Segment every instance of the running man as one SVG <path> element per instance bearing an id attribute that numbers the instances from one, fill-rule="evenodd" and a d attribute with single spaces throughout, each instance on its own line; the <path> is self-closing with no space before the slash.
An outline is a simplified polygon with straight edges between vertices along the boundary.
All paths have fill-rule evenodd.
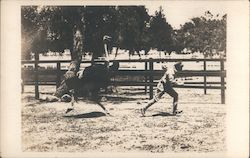
<path id="1" fill-rule="evenodd" d="M 168 67 L 162 78 L 160 80 L 157 85 L 157 88 L 156 93 L 153 99 L 151 99 L 145 107 L 140 110 L 142 115 L 142 116 L 146 116 L 145 115 L 146 110 L 159 100 L 163 95 L 165 93 L 169 94 L 172 98 L 173 96 L 173 112 L 172 110 L 173 115 L 175 115 L 182 112 L 177 110 L 178 98 L 178 94 L 173 88 L 173 84 L 177 84 L 176 76 L 176 72 L 179 71 L 181 71 L 183 66 L 181 62 L 177 62 L 173 67 Z"/>

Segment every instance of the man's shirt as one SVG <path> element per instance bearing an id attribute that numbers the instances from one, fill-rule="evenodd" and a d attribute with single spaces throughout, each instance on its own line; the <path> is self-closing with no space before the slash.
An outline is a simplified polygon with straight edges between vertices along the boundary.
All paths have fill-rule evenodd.
<path id="1" fill-rule="evenodd" d="M 184 83 L 179 83 L 176 77 L 175 76 L 176 72 L 177 72 L 175 68 L 168 68 L 161 79 L 159 81 L 157 85 L 157 89 L 161 91 L 165 91 L 165 88 L 169 86 L 172 86 L 174 84 L 182 84 Z"/>

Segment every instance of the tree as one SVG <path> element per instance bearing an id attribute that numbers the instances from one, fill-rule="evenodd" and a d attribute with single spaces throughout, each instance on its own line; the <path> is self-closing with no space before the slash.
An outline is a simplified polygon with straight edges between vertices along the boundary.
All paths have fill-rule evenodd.
<path id="1" fill-rule="evenodd" d="M 39 21 L 40 21 L 40 19 L 37 6 L 29 6 L 27 7 L 22 7 L 21 10 L 21 21 L 22 19 L 21 28 L 21 36 L 22 40 L 21 45 L 22 43 L 21 49 L 22 55 L 22 59 L 30 59 L 31 52 L 37 53 L 41 53 L 47 50 L 46 49 L 43 45 L 46 45 L 47 43 L 46 32 L 45 30 Z"/>
<path id="2" fill-rule="evenodd" d="M 145 44 L 145 38 L 143 38 L 147 35 L 145 34 L 146 30 L 146 25 L 149 21 L 150 18 L 145 7 L 143 6 L 120 6 L 116 8 L 117 12 L 117 19 L 116 23 L 117 27 L 116 35 L 115 35 L 117 40 L 122 39 L 122 41 L 120 41 L 120 47 L 124 49 L 129 50 L 130 53 L 133 53 L 135 51 L 139 51 L 145 49 L 146 46 L 142 45 Z"/>
<path id="3" fill-rule="evenodd" d="M 83 36 L 85 29 L 85 21 L 83 17 L 84 8 L 82 7 L 75 6 L 61 7 L 45 6 L 40 13 L 40 15 L 44 22 L 44 27 L 47 27 L 47 37 L 49 40 L 49 49 L 52 51 L 57 51 L 62 52 L 66 49 L 70 49 L 72 60 L 74 60 L 79 59 L 84 49 L 84 34 Z"/>
<path id="4" fill-rule="evenodd" d="M 179 54 L 185 47 L 185 41 L 181 30 L 174 30 L 173 37 L 172 35 L 173 41 L 173 50 L 177 53 Z"/>
<path id="5" fill-rule="evenodd" d="M 186 22 L 177 33 L 175 36 L 175 48 L 186 48 L 192 50 L 193 52 L 196 51 L 205 53 L 205 55 L 211 55 L 213 51 L 225 51 L 226 45 L 226 15 L 225 15 L 220 19 L 219 20 L 219 15 L 214 16 L 213 14 L 208 11 L 205 14 L 205 16 L 192 18 L 190 22 Z"/>
<path id="6" fill-rule="evenodd" d="M 85 37 L 86 51 L 91 52 L 93 53 L 92 60 L 95 58 L 102 56 L 105 51 L 104 52 L 103 39 L 104 35 L 108 35 L 112 37 L 114 37 L 114 30 L 116 30 L 116 26 L 114 23 L 116 17 L 115 12 L 115 7 L 109 6 L 87 6 L 85 9 L 85 16 L 86 24 Z"/>
<path id="7" fill-rule="evenodd" d="M 172 28 L 166 21 L 161 8 L 152 19 L 148 14 L 147 9 L 143 6 L 66 6 L 68 7 L 60 6 L 44 6 L 40 7 L 34 6 L 24 6 L 22 9 L 22 34 L 23 42 L 22 46 L 29 45 L 26 47 L 22 47 L 22 52 L 26 52 L 27 55 L 31 52 L 35 52 L 39 53 L 49 51 L 63 52 L 66 49 L 70 49 L 72 60 L 79 60 L 82 53 L 87 52 L 92 52 L 94 58 L 104 55 L 103 39 L 104 35 L 108 35 L 112 37 L 112 41 L 117 44 L 120 48 L 128 50 L 132 53 L 136 51 L 145 50 L 146 53 L 153 47 L 159 50 L 171 51 L 173 43 L 171 38 L 173 33 Z M 30 43 L 26 41 L 30 39 Z"/>
<path id="8" fill-rule="evenodd" d="M 83 16 L 84 11 L 84 7 L 78 6 L 61 7 L 55 6 L 44 6 L 40 7 L 34 6 L 23 6 L 22 9 L 22 52 L 23 56 L 27 56 L 30 52 L 39 53 L 46 52 L 49 50 L 58 52 L 62 52 L 66 49 L 70 49 L 71 53 L 72 61 L 79 57 L 82 52 L 84 48 L 84 36 L 83 34 L 85 30 L 85 22 Z M 79 46 L 79 42 L 76 42 L 76 38 L 82 43 Z M 77 48 L 75 47 L 77 43 Z M 78 37 L 81 36 L 81 38 Z"/>
<path id="9" fill-rule="evenodd" d="M 150 28 L 149 30 L 151 39 L 152 47 L 158 50 L 159 51 L 168 51 L 168 52 L 172 51 L 173 45 L 172 35 L 173 33 L 173 29 L 170 24 L 167 23 L 165 16 L 163 13 L 163 10 L 161 6 L 160 9 L 160 10 L 155 12 L 155 16 L 153 16 L 150 22 Z"/>

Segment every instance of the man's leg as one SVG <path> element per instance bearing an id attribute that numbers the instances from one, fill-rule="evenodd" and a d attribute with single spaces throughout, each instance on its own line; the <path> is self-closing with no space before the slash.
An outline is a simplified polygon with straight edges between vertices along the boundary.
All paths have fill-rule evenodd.
<path id="1" fill-rule="evenodd" d="M 174 90 L 172 86 L 168 86 L 166 90 L 167 93 L 172 97 L 173 97 L 173 112 L 172 110 L 173 114 L 180 113 L 177 111 L 178 99 L 178 93 Z"/>
<path id="2" fill-rule="evenodd" d="M 141 113 L 144 117 L 145 115 L 145 113 L 148 108 L 158 101 L 159 101 L 159 100 L 165 92 L 163 91 L 158 91 L 157 89 L 157 92 L 153 99 L 151 99 L 145 107 L 141 109 Z"/>

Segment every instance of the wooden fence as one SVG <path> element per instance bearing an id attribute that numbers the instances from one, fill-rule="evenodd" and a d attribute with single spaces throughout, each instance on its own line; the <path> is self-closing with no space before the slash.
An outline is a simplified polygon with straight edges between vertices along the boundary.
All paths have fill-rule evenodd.
<path id="1" fill-rule="evenodd" d="M 116 71 L 111 72 L 113 77 L 111 83 L 116 86 L 145 86 L 145 93 L 149 93 L 149 98 L 153 98 L 153 87 L 157 84 L 156 80 L 162 76 L 164 72 L 163 70 L 157 70 L 153 67 L 158 63 L 165 62 L 176 62 L 180 61 L 185 62 L 203 62 L 203 70 L 184 70 L 177 73 L 177 76 L 182 77 L 193 77 L 195 76 L 203 78 L 203 82 L 185 82 L 184 85 L 175 85 L 175 87 L 182 88 L 195 88 L 204 89 L 204 93 L 207 94 L 207 89 L 216 89 L 221 90 L 221 103 L 224 104 L 225 102 L 225 97 L 226 81 L 225 83 L 226 72 L 224 69 L 224 65 L 225 59 L 143 59 L 139 60 L 115 60 L 121 63 L 136 63 L 145 64 L 143 69 L 130 70 L 132 69 L 120 69 Z M 59 86 L 62 75 L 67 71 L 60 68 L 63 63 L 70 63 L 70 61 L 59 61 L 55 60 L 39 61 L 39 58 L 34 61 L 22 61 L 22 65 L 29 64 L 34 64 L 34 68 L 22 68 L 22 92 L 25 85 L 35 85 L 35 98 L 38 99 L 39 97 L 39 85 L 54 85 Z M 207 62 L 218 62 L 221 67 L 217 70 L 207 70 Z M 56 69 L 43 69 L 39 68 L 39 64 L 56 64 Z M 206 77 L 219 77 L 221 82 L 208 82 Z M 129 78 L 137 77 L 137 80 L 130 80 L 125 78 L 131 77 Z M 90 61 L 82 61 L 82 64 L 86 63 L 90 63 Z M 45 76 L 42 80 L 41 76 Z M 98 62 L 103 62 L 102 60 Z"/>

